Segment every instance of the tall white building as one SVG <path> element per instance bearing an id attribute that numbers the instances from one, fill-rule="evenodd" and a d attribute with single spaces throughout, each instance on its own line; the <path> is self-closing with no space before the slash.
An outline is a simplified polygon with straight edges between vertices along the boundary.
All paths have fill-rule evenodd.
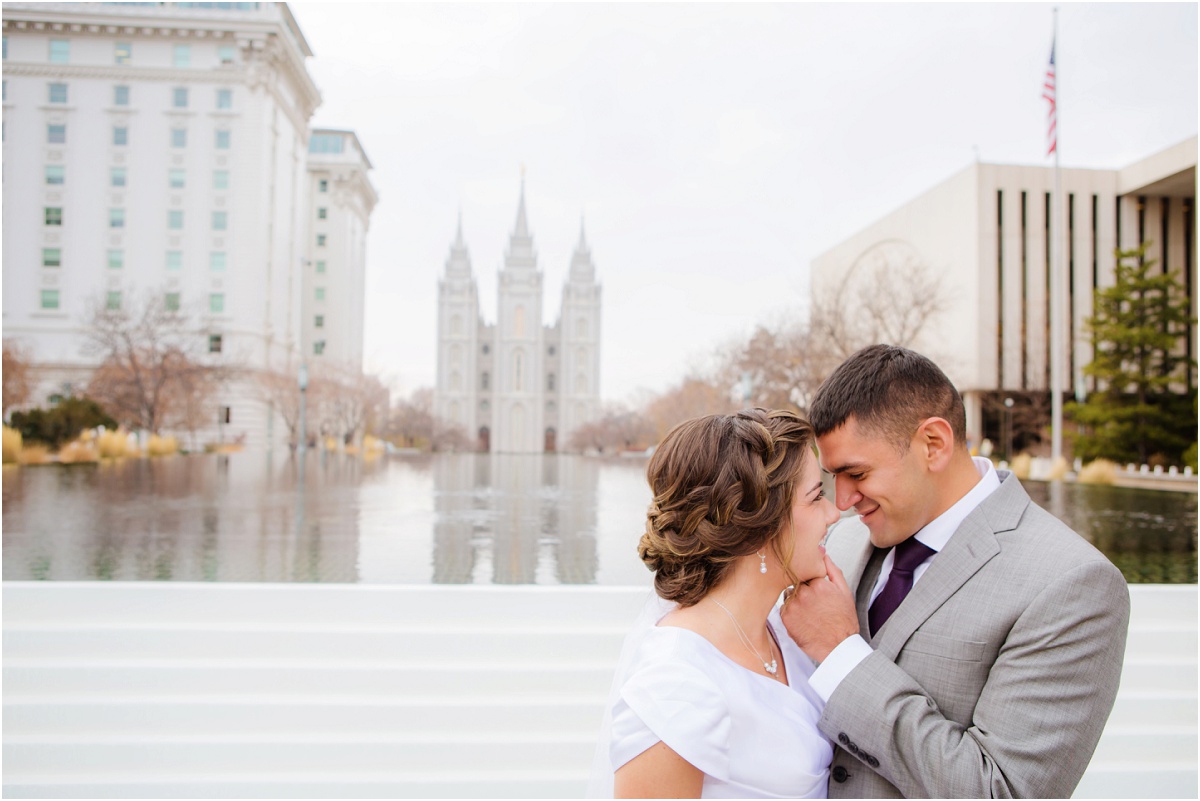
<path id="1" fill-rule="evenodd" d="M 5 3 L 3 9 L 4 143 L 3 335 L 29 352 L 40 383 L 31 403 L 41 406 L 49 393 L 84 387 L 97 359 L 84 353 L 83 324 L 95 302 L 118 306 L 155 292 L 193 320 L 209 359 L 238 367 L 240 379 L 225 387 L 211 415 L 224 434 L 257 445 L 280 445 L 287 439 L 272 407 L 253 390 L 256 374 L 267 370 L 296 373 L 300 359 L 333 359 L 350 370 L 361 370 L 364 249 L 368 218 L 377 198 L 366 175 L 370 165 L 352 132 L 310 131 L 307 125 L 321 98 L 304 65 L 311 52 L 286 3 L 182 3 Z"/>
<path id="2" fill-rule="evenodd" d="M 481 316 L 478 289 L 460 224 L 439 285 L 438 352 L 435 415 L 447 423 L 461 427 L 477 443 L 478 450 L 506 453 L 530 453 L 568 450 L 571 434 L 580 426 L 597 418 L 599 411 L 600 288 L 582 229 L 563 288 L 558 320 L 554 326 L 543 326 L 543 281 L 527 220 L 523 186 L 516 221 L 499 277 L 496 324 L 486 324 Z"/>
<path id="3" fill-rule="evenodd" d="M 1055 180 L 1053 168 L 975 163 L 814 259 L 811 269 L 814 302 L 839 285 L 853 299 L 881 268 L 921 264 L 938 284 L 947 306 L 913 346 L 937 360 L 963 395 L 967 410 L 968 440 L 977 445 L 984 436 L 997 437 L 1001 422 L 1000 405 L 1008 394 L 1050 396 L 1050 322 L 1051 198 Z M 1148 255 L 1161 270 L 1179 273 L 1194 311 L 1197 307 L 1195 206 L 1197 141 L 1194 137 L 1118 170 L 1062 169 L 1061 178 L 1065 198 L 1061 317 L 1064 327 L 1061 385 L 1066 393 L 1090 391 L 1092 381 L 1081 372 L 1093 356 L 1084 321 L 1093 314 L 1093 291 L 1115 282 L 1115 249 L 1130 250 L 1148 242 Z M 1178 347 L 1194 359 L 1195 326 Z"/>

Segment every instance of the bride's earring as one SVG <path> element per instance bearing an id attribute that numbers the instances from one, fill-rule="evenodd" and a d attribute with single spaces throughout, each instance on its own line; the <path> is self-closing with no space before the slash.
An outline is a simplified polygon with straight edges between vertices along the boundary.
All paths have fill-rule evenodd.
<path id="1" fill-rule="evenodd" d="M 760 565 L 760 574 L 767 574 L 767 568 L 765 560 L 765 554 L 762 552 L 757 553 L 760 557 L 761 562 Z"/>

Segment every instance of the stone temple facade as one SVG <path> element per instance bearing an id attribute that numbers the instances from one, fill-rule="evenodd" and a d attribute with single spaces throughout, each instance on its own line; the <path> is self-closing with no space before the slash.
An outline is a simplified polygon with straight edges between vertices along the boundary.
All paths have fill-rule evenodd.
<path id="1" fill-rule="evenodd" d="M 563 288 L 558 320 L 553 326 L 543 325 L 543 280 L 528 223 L 522 186 L 517 217 L 499 277 L 496 322 L 486 324 L 481 315 L 478 288 L 460 224 L 439 284 L 438 355 L 434 413 L 443 423 L 461 427 L 479 450 L 506 453 L 529 453 L 569 451 L 572 432 L 599 416 L 599 366 L 601 291 L 582 229 Z"/>

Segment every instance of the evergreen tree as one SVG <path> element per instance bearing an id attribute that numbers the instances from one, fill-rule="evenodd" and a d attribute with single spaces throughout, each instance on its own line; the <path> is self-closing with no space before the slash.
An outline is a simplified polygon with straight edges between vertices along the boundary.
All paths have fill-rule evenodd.
<path id="1" fill-rule="evenodd" d="M 1075 454 L 1085 460 L 1105 458 L 1120 462 L 1146 463 L 1153 454 L 1173 463 L 1180 463 L 1182 452 L 1196 440 L 1196 422 L 1191 395 L 1196 362 L 1185 355 L 1182 346 L 1192 321 L 1188 298 L 1176 274 L 1152 270 L 1156 262 L 1145 258 L 1147 243 L 1134 250 L 1117 252 L 1116 280 L 1112 286 L 1095 291 L 1094 314 L 1086 323 L 1094 348 L 1093 360 L 1083 371 L 1096 379 L 1097 390 L 1083 403 L 1070 403 L 1066 409 L 1083 430 L 1075 436 Z"/>

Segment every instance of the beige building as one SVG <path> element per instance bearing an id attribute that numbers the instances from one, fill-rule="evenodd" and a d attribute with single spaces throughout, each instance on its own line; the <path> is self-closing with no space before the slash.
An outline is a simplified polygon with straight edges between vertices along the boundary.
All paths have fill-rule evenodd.
<path id="1" fill-rule="evenodd" d="M 97 302 L 120 310 L 152 294 L 185 317 L 194 329 L 196 351 L 211 364 L 235 367 L 237 376 L 206 407 L 200 442 L 226 437 L 269 448 L 288 441 L 279 411 L 256 390 L 258 376 L 267 371 L 297 375 L 300 363 L 329 363 L 343 373 L 361 372 L 366 232 L 376 197 L 367 175 L 371 165 L 354 133 L 308 127 L 322 99 L 305 66 L 312 53 L 286 3 L 13 3 L 3 6 L 3 289 L 3 340 L 21 345 L 32 359 L 37 383 L 30 404 L 45 405 L 49 395 L 82 392 L 99 357 L 86 351 L 85 324 Z"/>
<path id="2" fill-rule="evenodd" d="M 1007 395 L 1047 399 L 1050 387 L 1050 280 L 1053 168 L 975 163 L 814 259 L 811 272 L 814 303 L 841 294 L 853 310 L 856 299 L 868 296 L 881 277 L 915 268 L 929 278 L 945 304 L 910 346 L 936 359 L 962 392 L 967 406 L 968 438 L 973 445 L 1000 435 L 1000 405 Z M 1065 393 L 1081 394 L 1091 388 L 1081 370 L 1092 358 L 1084 322 L 1092 314 L 1093 291 L 1114 282 L 1116 249 L 1127 250 L 1149 242 L 1149 255 L 1161 269 L 1179 273 L 1196 309 L 1196 245 L 1195 206 L 1197 141 L 1194 137 L 1118 170 L 1062 169 L 1061 178 L 1065 198 L 1062 285 L 1063 355 L 1061 380 Z M 1195 357 L 1195 328 L 1179 347 Z M 898 292 L 888 302 L 906 306 L 911 299 Z"/>

